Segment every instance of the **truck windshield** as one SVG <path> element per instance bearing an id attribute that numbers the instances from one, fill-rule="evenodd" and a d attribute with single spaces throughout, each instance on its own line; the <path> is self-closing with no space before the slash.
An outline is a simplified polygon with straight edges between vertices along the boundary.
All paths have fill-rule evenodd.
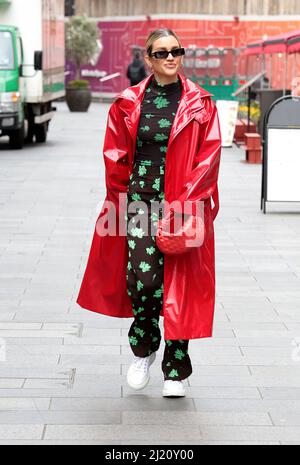
<path id="1" fill-rule="evenodd" d="M 13 47 L 12 36 L 10 32 L 6 31 L 0 31 L 0 70 L 14 69 L 14 60 Z"/>

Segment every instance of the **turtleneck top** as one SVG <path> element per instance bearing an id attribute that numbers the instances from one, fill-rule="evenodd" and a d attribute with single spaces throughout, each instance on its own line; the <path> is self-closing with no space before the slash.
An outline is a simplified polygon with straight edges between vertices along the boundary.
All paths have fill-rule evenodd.
<path id="1" fill-rule="evenodd" d="M 146 89 L 142 103 L 137 138 L 135 160 L 138 163 L 158 165 L 164 165 L 168 142 L 171 129 L 181 96 L 182 91 L 182 87 L 180 79 L 172 83 L 163 85 L 158 83 L 153 75 Z"/>

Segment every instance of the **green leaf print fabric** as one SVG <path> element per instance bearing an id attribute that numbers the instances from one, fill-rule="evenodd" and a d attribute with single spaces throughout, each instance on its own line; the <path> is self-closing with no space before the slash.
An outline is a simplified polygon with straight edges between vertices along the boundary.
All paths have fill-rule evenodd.
<path id="1" fill-rule="evenodd" d="M 168 141 L 181 94 L 181 85 L 179 81 L 162 87 L 153 79 L 145 93 L 138 130 L 134 168 L 130 177 L 127 195 L 128 206 L 133 201 L 142 201 L 148 208 L 138 208 L 134 211 L 127 209 L 126 215 L 127 223 L 128 265 L 126 272 L 127 290 L 132 302 L 133 316 L 133 321 L 128 332 L 129 343 L 132 351 L 136 356 L 145 357 L 158 350 L 162 337 L 160 327 L 160 314 L 163 304 L 163 280 L 164 256 L 156 245 L 155 236 L 155 230 L 158 220 L 162 215 L 162 208 L 164 200 L 164 187 L 165 165 Z M 192 366 L 188 351 L 188 340 L 166 340 L 163 358 L 161 365 L 164 379 L 179 380 L 187 378 L 192 372 Z M 150 208 L 157 203 L 159 207 L 158 212 Z"/>
<path id="2" fill-rule="evenodd" d="M 143 161 L 151 161 L 152 165 L 162 165 L 165 161 L 165 155 L 167 151 L 167 144 L 176 112 L 178 107 L 182 92 L 180 79 L 176 82 L 166 85 L 159 85 L 154 76 L 145 92 L 145 96 L 142 103 L 141 112 L 137 136 L 136 150 L 135 157 L 135 161 L 139 164 Z"/>

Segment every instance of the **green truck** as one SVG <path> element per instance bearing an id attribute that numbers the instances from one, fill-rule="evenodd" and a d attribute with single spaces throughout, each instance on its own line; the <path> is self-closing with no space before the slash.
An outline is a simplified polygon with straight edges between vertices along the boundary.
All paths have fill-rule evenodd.
<path id="1" fill-rule="evenodd" d="M 8 136 L 10 145 L 14 149 L 21 149 L 26 141 L 42 143 L 46 141 L 49 125 L 55 110 L 52 103 L 65 95 L 65 58 L 64 25 L 64 0 L 0 0 L 0 136 Z"/>

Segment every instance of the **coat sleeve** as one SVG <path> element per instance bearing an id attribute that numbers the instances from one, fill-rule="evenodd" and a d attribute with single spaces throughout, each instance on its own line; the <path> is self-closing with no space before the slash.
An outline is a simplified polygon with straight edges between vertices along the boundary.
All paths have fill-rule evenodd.
<path id="1" fill-rule="evenodd" d="M 105 175 L 107 191 L 122 192 L 126 192 L 128 186 L 129 178 L 128 145 L 128 134 L 124 119 L 124 116 L 119 109 L 118 100 L 116 100 L 111 106 L 108 115 L 103 148 L 103 152 L 105 167 Z"/>
<path id="2" fill-rule="evenodd" d="M 196 202 L 204 200 L 212 197 L 214 202 L 214 207 L 212 211 L 212 217 L 215 218 L 218 212 L 219 207 L 218 184 L 218 176 L 220 163 L 221 149 L 221 136 L 217 108 L 214 102 L 209 97 L 203 99 L 204 103 L 204 107 L 208 116 L 207 121 L 201 124 L 199 147 L 195 160 L 194 166 L 187 179 L 184 185 L 181 193 L 178 199 L 183 211 L 184 201 L 191 201 L 194 207 Z"/>

